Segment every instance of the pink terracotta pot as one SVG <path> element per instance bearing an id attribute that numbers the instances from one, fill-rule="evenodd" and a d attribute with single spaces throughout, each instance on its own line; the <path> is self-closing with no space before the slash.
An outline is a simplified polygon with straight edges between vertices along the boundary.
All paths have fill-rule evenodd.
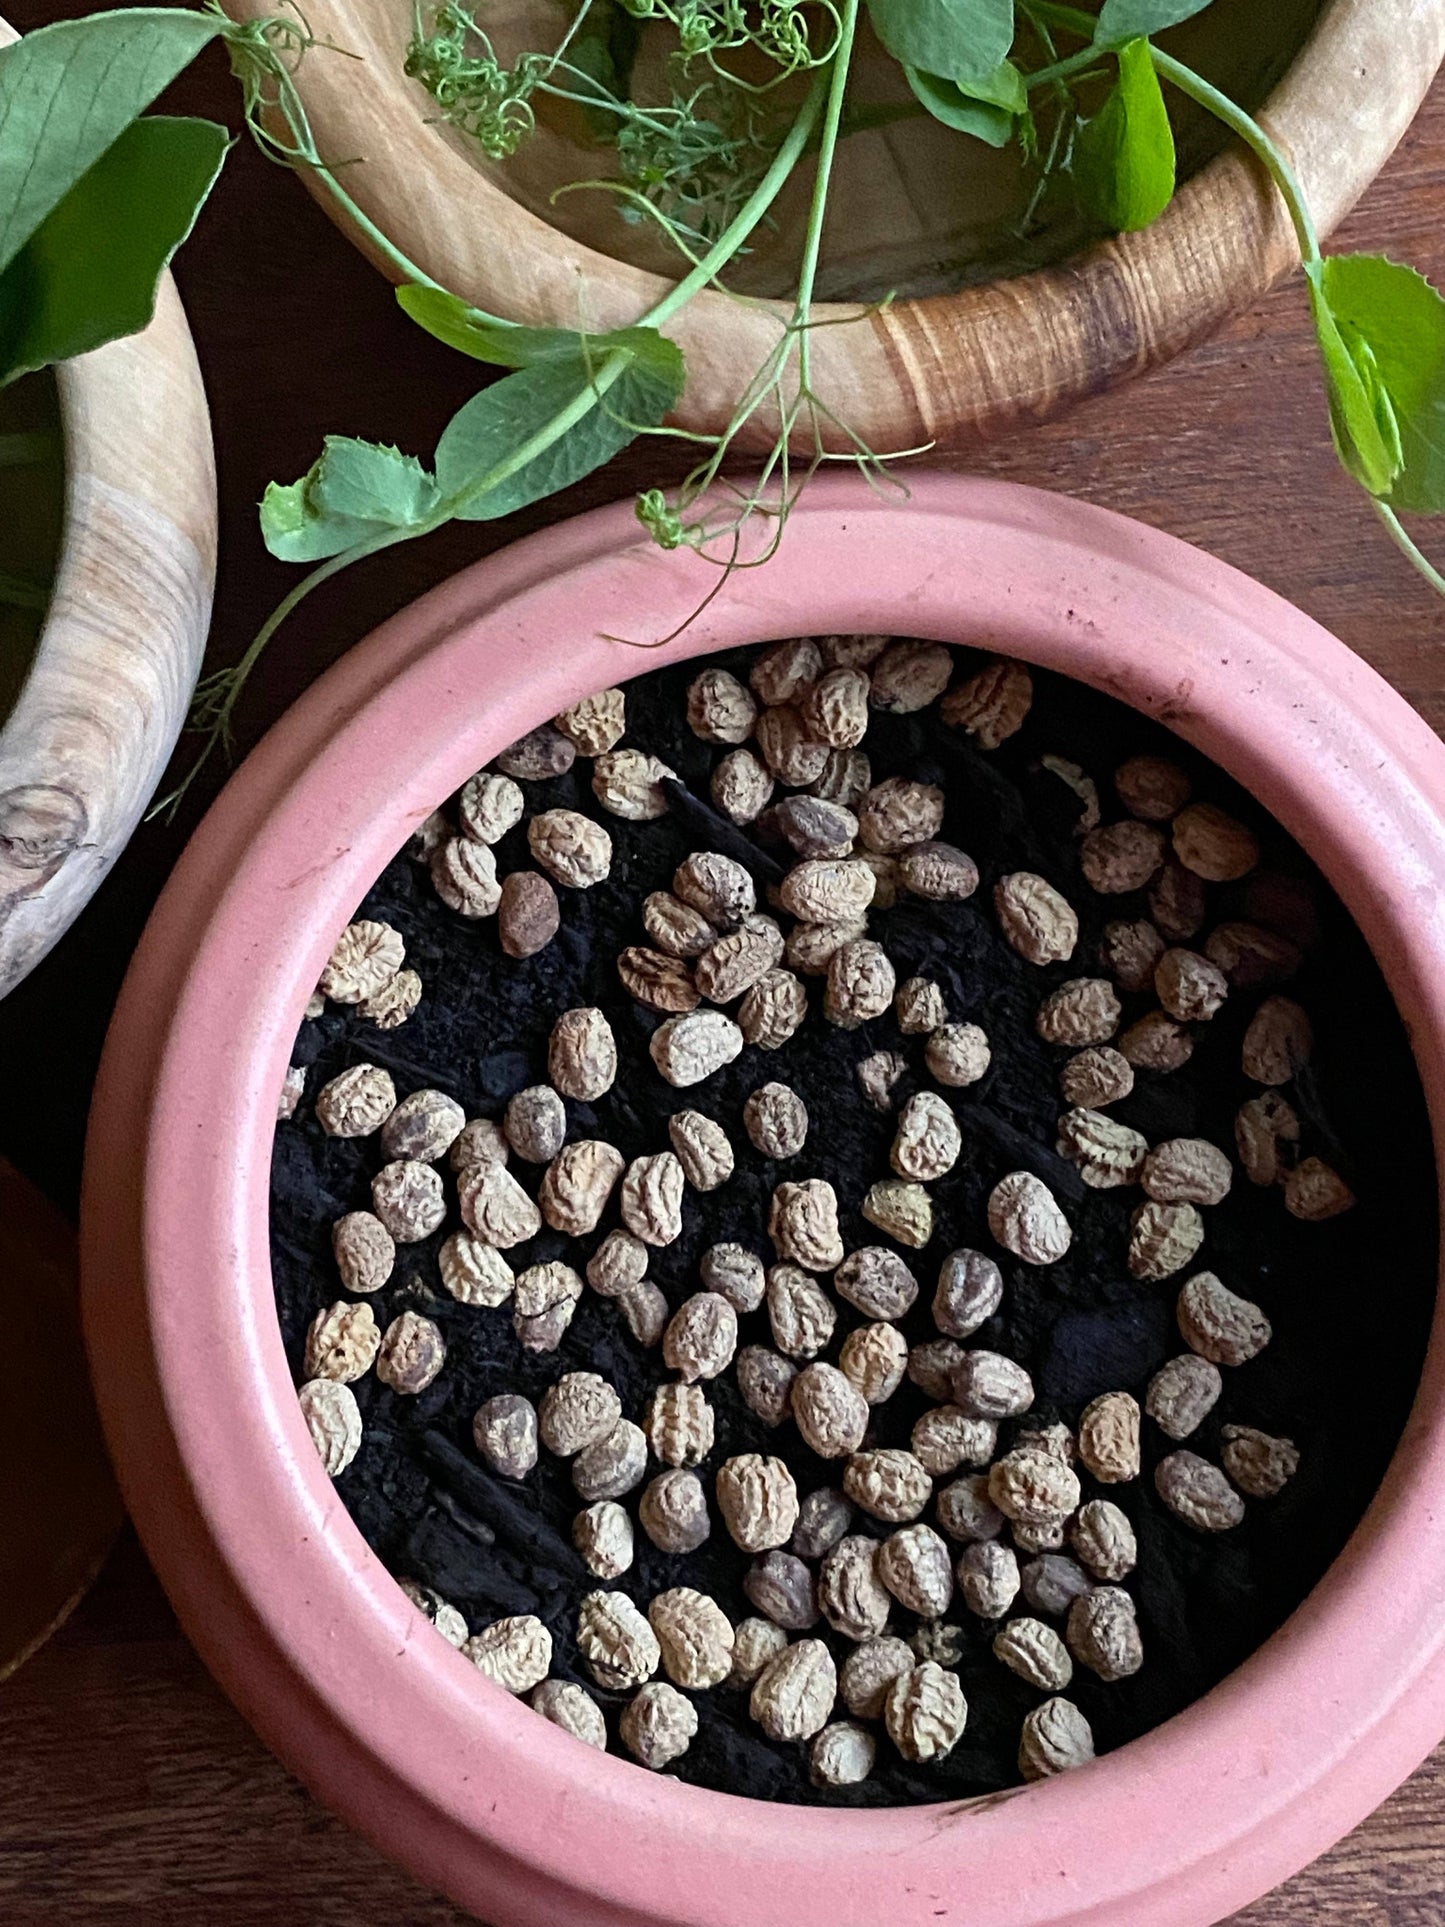
<path id="1" fill-rule="evenodd" d="M 650 548 L 624 504 L 536 536 L 460 575 L 387 624 L 312 689 L 249 759 L 193 841 L 149 927 L 119 1005 L 96 1094 L 83 1216 L 87 1333 L 105 1421 L 131 1509 L 191 1638 L 263 1739 L 330 1805 L 422 1879 L 501 1927 L 1206 1927 L 1287 1876 L 1368 1813 L 1445 1732 L 1445 1352 L 1438 1321 L 1414 1414 L 1378 1499 L 1326 1579 L 1271 1642 L 1206 1698 L 1149 1736 L 1059 1781 L 972 1803 L 863 1813 L 767 1805 L 695 1789 L 587 1749 L 485 1681 L 426 1627 L 364 1543 L 321 1470 L 298 1412 L 273 1309 L 268 1253 L 268 1161 L 278 1090 L 304 1006 L 336 934 L 378 872 L 430 809 L 507 742 L 593 688 L 716 648 L 802 632 L 889 630 L 993 647 L 1083 679 L 1161 719 L 1244 782 L 1317 860 L 1371 939 L 1411 1031 L 1437 1129 L 1445 1096 L 1445 749 L 1402 700 L 1338 642 L 1268 591 L 1172 538 L 1058 496 L 934 475 L 915 480 L 908 506 L 880 502 L 849 477 L 814 484 L 770 567 L 734 575 L 686 633 L 653 654 L 599 636 L 667 636 L 717 579 L 703 563 Z"/>

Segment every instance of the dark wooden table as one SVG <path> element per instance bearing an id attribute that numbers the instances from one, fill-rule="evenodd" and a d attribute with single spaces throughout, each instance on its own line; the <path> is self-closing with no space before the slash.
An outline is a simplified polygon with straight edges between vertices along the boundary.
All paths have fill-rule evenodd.
<path id="1" fill-rule="evenodd" d="M 422 1892 L 326 1813 L 268 1756 L 209 1680 L 179 1631 L 136 1545 L 127 1539 L 68 1628 L 0 1692 L 0 1922 L 5 1927 L 373 1927 L 461 1927 L 456 1910 Z M 1103 502 L 1200 544 L 1299 603 L 1385 673 L 1437 728 L 1445 724 L 1445 612 L 1397 556 L 1333 463 L 1299 282 L 1258 303 L 1211 343 L 1154 377 L 969 457 L 968 467 Z M 231 662 L 292 577 L 261 550 L 253 507 L 268 479 L 299 476 L 329 430 L 396 442 L 423 455 L 475 381 L 474 367 L 421 335 L 293 181 L 242 145 L 179 268 L 209 387 L 220 463 L 223 537 L 213 660 Z M 0 1010 L 0 1051 L 12 1097 L 0 1125 L 0 1149 L 64 1202 L 74 1197 L 88 1084 L 114 990 L 149 905 L 214 784 L 206 783 L 175 827 L 148 826 L 67 942 Z M 1237 1918 L 1235 1927 L 1436 1927 L 1445 1921 L 1445 1748 L 1368 1823 L 1311 1869 Z M 283 635 L 243 710 L 241 746 L 252 741 L 317 673 L 386 614 L 509 536 L 672 475 L 651 449 L 503 529 L 464 525 L 378 559 L 330 585 Z M 1445 281 L 1445 85 L 1440 87 L 1340 240 L 1407 259 Z M 215 56 L 175 89 L 174 107 L 236 122 L 234 92 Z M 60 12 L 52 0 L 12 0 L 6 11 L 24 29 Z"/>

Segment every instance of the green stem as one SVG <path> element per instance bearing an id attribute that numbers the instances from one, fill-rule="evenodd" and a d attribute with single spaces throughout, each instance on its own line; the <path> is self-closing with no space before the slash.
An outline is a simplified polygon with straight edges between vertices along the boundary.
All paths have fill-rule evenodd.
<path id="1" fill-rule="evenodd" d="M 795 316 L 805 320 L 811 308 L 827 210 L 830 182 L 837 146 L 858 19 L 859 0 L 844 0 L 837 45 L 828 79 L 827 103 L 820 137 L 817 166 L 795 300 Z M 806 330 L 801 334 L 798 347 L 800 388 L 809 387 L 811 342 Z"/>
<path id="2" fill-rule="evenodd" d="M 1375 512 L 1396 545 L 1430 586 L 1445 598 L 1445 578 L 1423 553 L 1403 526 L 1394 510 L 1377 498 L 1371 497 Z"/>
<path id="3" fill-rule="evenodd" d="M 1045 85 L 1056 85 L 1076 74 L 1099 63 L 1102 57 L 1100 50 L 1091 46 L 1078 51 L 1071 55 L 1056 61 L 1049 66 L 1025 75 L 1026 88 L 1030 91 Z"/>
<path id="4" fill-rule="evenodd" d="M 1285 202 L 1292 221 L 1303 261 L 1308 265 L 1320 259 L 1319 238 L 1301 186 L 1288 160 L 1255 120 L 1228 97 L 1182 63 L 1150 43 L 1151 58 L 1158 74 L 1228 127 L 1262 162 Z"/>
<path id="5" fill-rule="evenodd" d="M 1092 42 L 1098 29 L 1098 19 L 1077 8 L 1047 0 L 1026 0 L 1023 9 L 1033 22 L 1040 22 Z"/>

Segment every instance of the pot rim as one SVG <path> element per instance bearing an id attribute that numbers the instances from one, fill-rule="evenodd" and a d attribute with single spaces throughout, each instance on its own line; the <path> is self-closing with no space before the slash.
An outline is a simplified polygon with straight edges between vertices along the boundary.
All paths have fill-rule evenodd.
<path id="1" fill-rule="evenodd" d="M 1145 1737 L 1057 1781 L 965 1803 L 859 1812 L 780 1806 L 694 1788 L 587 1749 L 509 1697 L 429 1631 L 344 1512 L 301 1420 L 276 1321 L 268 1255 L 269 1164 L 276 1097 L 303 1009 L 339 929 L 410 830 L 504 744 L 596 687 L 705 652 L 794 633 L 891 630 L 992 647 L 1089 682 L 1165 723 L 1240 779 L 1307 849 L 1366 931 L 1411 1033 L 1438 1143 L 1445 1108 L 1445 748 L 1389 685 L 1308 617 L 1216 559 L 1107 511 L 1010 484 L 924 473 L 903 506 L 838 473 L 812 484 L 771 567 L 718 579 L 696 556 L 659 554 L 621 503 L 529 538 L 471 567 L 386 623 L 318 682 L 254 751 L 192 840 L 143 939 L 112 1024 L 93 1108 L 82 1223 L 86 1331 L 103 1415 L 132 1514 L 190 1635 L 239 1706 L 286 1763 L 389 1854 L 472 1909 L 510 1920 L 699 1927 L 920 1927 L 949 1918 L 989 1927 L 1203 1927 L 1245 1904 L 1338 1838 L 1415 1766 L 1445 1729 L 1445 1508 L 1445 1340 L 1438 1311 L 1417 1401 L 1379 1494 L 1339 1559 L 1285 1627 L 1209 1695 Z M 682 637 L 645 653 L 592 632 L 670 634 L 709 589 L 718 592 Z M 586 638 L 564 654 L 528 645 L 581 629 Z"/>

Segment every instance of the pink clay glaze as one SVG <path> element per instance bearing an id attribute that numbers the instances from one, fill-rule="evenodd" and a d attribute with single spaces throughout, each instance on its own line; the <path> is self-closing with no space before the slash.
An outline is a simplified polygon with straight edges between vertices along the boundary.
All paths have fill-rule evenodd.
<path id="1" fill-rule="evenodd" d="M 299 1415 L 277 1328 L 268 1260 L 268 1162 L 277 1093 L 302 1011 L 335 936 L 380 869 L 433 807 L 505 744 L 590 690 L 705 651 L 802 632 L 887 631 L 995 647 L 1100 687 L 1165 722 L 1243 781 L 1316 858 L 1372 941 L 1412 1034 L 1438 1135 L 1445 1077 L 1445 749 L 1402 699 L 1342 645 L 1272 593 L 1171 537 L 1061 497 L 976 480 L 922 475 L 907 506 L 881 502 L 850 477 L 815 482 L 768 568 L 735 574 L 682 636 L 650 654 L 600 636 L 667 636 L 718 581 L 706 564 L 653 549 L 623 504 L 537 535 L 464 572 L 386 624 L 318 683 L 252 754 L 194 838 L 149 926 L 119 1004 L 95 1097 L 84 1208 L 85 1308 L 94 1373 L 127 1500 L 187 1630 L 227 1691 L 273 1749 L 328 1803 L 414 1874 L 500 1927 L 1207 1927 L 1294 1871 L 1359 1821 L 1445 1731 L 1445 1356 L 1438 1319 L 1415 1411 L 1380 1495 L 1325 1581 L 1267 1646 L 1207 1697 L 1151 1735 L 1052 1783 L 965 1804 L 857 1813 L 769 1805 L 692 1788 L 587 1749 L 484 1680 L 424 1624 L 362 1540 L 320 1468 Z"/>

